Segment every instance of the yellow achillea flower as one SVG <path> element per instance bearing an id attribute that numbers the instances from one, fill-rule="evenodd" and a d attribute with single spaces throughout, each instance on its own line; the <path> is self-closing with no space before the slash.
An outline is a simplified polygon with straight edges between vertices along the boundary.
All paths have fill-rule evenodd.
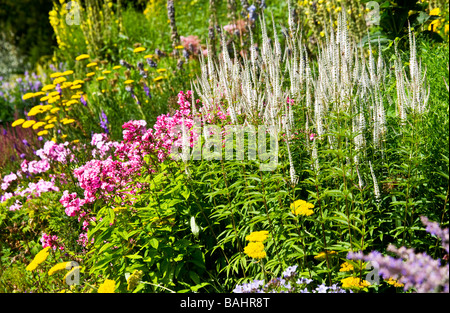
<path id="1" fill-rule="evenodd" d="M 158 74 L 159 73 L 166 72 L 166 69 L 162 68 L 161 69 L 157 69 Z"/>
<path id="2" fill-rule="evenodd" d="M 57 107 L 54 108 L 50 110 L 51 113 L 55 113 L 59 111 L 61 109 Z"/>
<path id="3" fill-rule="evenodd" d="M 51 90 L 55 88 L 55 85 L 51 84 L 45 86 L 40 90 L 45 91 Z"/>
<path id="4" fill-rule="evenodd" d="M 101 76 L 97 78 L 97 81 L 101 81 L 105 79 L 105 77 L 103 76 Z"/>
<path id="5" fill-rule="evenodd" d="M 394 286 L 395 287 L 403 287 L 404 285 L 403 283 L 399 283 L 398 281 L 391 277 L 387 280 L 386 281 L 387 283 Z"/>
<path id="6" fill-rule="evenodd" d="M 295 215 L 299 215 L 308 216 L 312 215 L 314 212 L 314 211 L 310 209 L 314 208 L 314 205 L 303 200 L 297 200 L 293 202 L 290 207 L 291 208 L 291 212 Z"/>
<path id="7" fill-rule="evenodd" d="M 130 84 L 134 82 L 134 80 L 129 79 L 125 81 L 124 84 Z"/>
<path id="8" fill-rule="evenodd" d="M 76 121 L 73 119 L 66 119 L 68 120 L 64 120 L 63 124 L 66 124 L 64 125 L 69 124 L 70 124 Z"/>
<path id="9" fill-rule="evenodd" d="M 72 70 L 68 70 L 62 73 L 63 76 L 64 74 L 64 76 L 73 74 L 75 72 Z"/>
<path id="10" fill-rule="evenodd" d="M 121 65 L 117 65 L 115 66 L 111 69 L 116 70 L 121 68 Z"/>
<path id="11" fill-rule="evenodd" d="M 72 106 L 70 105 L 75 104 L 79 102 L 76 100 L 70 100 L 66 102 L 65 105 L 68 106 Z"/>
<path id="12" fill-rule="evenodd" d="M 248 255 L 250 257 L 254 259 L 262 259 L 266 257 L 266 253 L 264 250 L 264 246 L 262 242 L 250 242 L 244 249 L 244 253 Z"/>
<path id="13" fill-rule="evenodd" d="M 133 51 L 134 53 L 138 53 L 146 50 L 146 48 L 142 47 L 137 47 L 139 48 L 135 48 Z"/>
<path id="14" fill-rule="evenodd" d="M 36 255 L 33 260 L 26 268 L 27 271 L 32 271 L 37 268 L 37 266 L 44 262 L 48 256 L 50 247 L 47 247 L 43 249 L 37 254 Z"/>
<path id="15" fill-rule="evenodd" d="M 64 77 L 60 77 L 56 78 L 53 82 L 55 84 L 60 84 L 66 81 L 67 79 Z"/>
<path id="16" fill-rule="evenodd" d="M 318 255 L 314 256 L 314 258 L 319 260 L 321 259 L 325 259 L 325 257 L 328 253 L 329 257 L 330 255 L 334 255 L 338 253 L 335 251 L 326 251 L 328 252 L 324 251 L 326 252 L 320 252 Z"/>
<path id="17" fill-rule="evenodd" d="M 44 92 L 40 91 L 35 93 L 34 94 L 33 96 L 35 97 L 40 96 L 46 94 Z"/>
<path id="18" fill-rule="evenodd" d="M 252 232 L 250 235 L 246 236 L 246 240 L 253 242 L 262 242 L 267 239 L 269 232 L 267 231 L 259 231 L 255 232 Z"/>
<path id="19" fill-rule="evenodd" d="M 97 62 L 93 62 L 89 63 L 85 66 L 89 68 L 90 67 L 96 66 L 97 64 Z"/>
<path id="20" fill-rule="evenodd" d="M 94 73 L 96 72 L 89 72 L 91 73 L 87 73 L 86 76 L 86 77 L 90 77 L 96 74 Z"/>
<path id="21" fill-rule="evenodd" d="M 72 263 L 70 262 L 62 262 L 55 265 L 48 271 L 48 275 L 51 276 L 55 273 L 65 270 L 68 264 Z"/>
<path id="22" fill-rule="evenodd" d="M 83 86 L 79 85 L 74 85 L 69 88 L 73 90 L 81 88 Z"/>
<path id="23" fill-rule="evenodd" d="M 342 286 L 342 288 L 355 289 L 361 289 L 370 286 L 370 284 L 368 281 L 364 280 L 361 281 L 360 278 L 356 277 L 348 277 L 341 280 Z"/>
<path id="24" fill-rule="evenodd" d="M 145 59 L 150 58 L 151 58 L 154 56 L 150 54 L 144 56 Z"/>
<path id="25" fill-rule="evenodd" d="M 49 125 L 44 126 L 44 129 L 50 129 L 54 127 L 56 125 L 52 124 L 47 124 Z"/>
<path id="26" fill-rule="evenodd" d="M 38 105 L 40 106 L 36 106 L 32 108 L 31 108 L 27 115 L 30 116 L 35 116 L 35 115 L 43 112 L 43 106 Z"/>
<path id="27" fill-rule="evenodd" d="M 46 101 L 51 97 L 47 96 L 43 96 L 45 97 L 40 98 L 41 103 L 42 102 Z"/>
<path id="28" fill-rule="evenodd" d="M 340 271 L 343 272 L 353 271 L 354 270 L 354 266 L 348 262 L 344 262 L 341 266 Z"/>
<path id="29" fill-rule="evenodd" d="M 23 95 L 22 99 L 25 100 L 29 99 L 33 97 L 34 97 L 34 93 L 25 93 L 27 94 Z"/>
<path id="30" fill-rule="evenodd" d="M 38 136 L 43 136 L 48 134 L 48 130 L 43 130 L 37 133 Z"/>
<path id="31" fill-rule="evenodd" d="M 43 122 L 38 122 L 36 123 L 32 126 L 33 129 L 36 130 L 47 123 Z"/>
<path id="32" fill-rule="evenodd" d="M 156 81 L 154 82 L 159 81 L 165 78 L 163 76 L 159 76 L 153 79 L 153 81 Z"/>
<path id="33" fill-rule="evenodd" d="M 36 121 L 34 120 L 29 120 L 25 121 L 22 125 L 23 128 L 28 128 L 32 126 L 32 125 L 36 123 Z"/>
<path id="34" fill-rule="evenodd" d="M 77 58 L 76 56 L 76 61 L 85 60 L 83 59 L 88 59 L 89 57 L 89 55 L 87 54 L 83 54 L 79 55 Z"/>
<path id="35" fill-rule="evenodd" d="M 81 97 L 81 95 L 77 95 L 79 94 L 75 95 L 73 95 L 72 94 L 71 99 L 80 99 Z"/>
<path id="36" fill-rule="evenodd" d="M 112 72 L 109 70 L 103 70 L 102 73 L 104 74 L 108 74 Z"/>
<path id="37" fill-rule="evenodd" d="M 14 127 L 20 125 L 25 122 L 25 119 L 19 119 L 15 121 L 14 121 L 11 126 Z"/>
<path id="38" fill-rule="evenodd" d="M 48 103 L 51 104 L 59 100 L 60 98 L 59 94 L 58 96 L 53 97 L 48 100 Z"/>
<path id="39" fill-rule="evenodd" d="M 54 97 L 59 95 L 59 92 L 57 91 L 53 91 L 55 92 L 51 92 L 47 95 L 50 97 Z"/>
<path id="40" fill-rule="evenodd" d="M 61 72 L 54 72 L 56 73 L 52 73 L 50 76 L 50 78 L 57 78 L 63 75 Z"/>
<path id="41" fill-rule="evenodd" d="M 73 83 L 73 85 L 83 84 L 85 82 L 82 80 L 75 80 L 71 83 Z"/>
<path id="42" fill-rule="evenodd" d="M 176 49 L 184 49 L 184 46 L 183 45 L 179 45 L 174 48 Z"/>
<path id="43" fill-rule="evenodd" d="M 143 271 L 141 270 L 135 270 L 130 276 L 127 280 L 127 290 L 130 291 L 134 290 L 140 282 L 141 279 L 143 275 Z"/>
<path id="44" fill-rule="evenodd" d="M 97 291 L 99 293 L 114 293 L 115 287 L 115 281 L 113 280 L 106 279 L 105 282 L 100 285 Z"/>

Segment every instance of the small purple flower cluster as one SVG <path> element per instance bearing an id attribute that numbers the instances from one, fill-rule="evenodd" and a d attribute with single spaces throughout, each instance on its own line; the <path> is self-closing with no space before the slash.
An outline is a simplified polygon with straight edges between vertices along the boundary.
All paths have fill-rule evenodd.
<path id="1" fill-rule="evenodd" d="M 398 282 L 404 284 L 404 291 L 411 290 L 420 293 L 442 292 L 449 293 L 449 264 L 442 266 L 440 259 L 435 260 L 425 253 L 415 253 L 414 249 L 403 247 L 397 248 L 393 245 L 389 245 L 386 250 L 394 253 L 400 258 L 396 258 L 389 256 L 383 256 L 379 251 L 373 251 L 366 255 L 361 252 L 350 252 L 347 256 L 348 259 L 361 260 L 372 263 L 378 270 L 381 276 L 385 279 L 392 278 L 398 280 Z M 426 227 L 426 231 L 439 237 L 442 241 L 442 245 L 448 254 L 449 250 L 449 232 L 448 228 L 444 230 L 440 228 L 438 223 L 429 221 L 427 217 L 420 217 Z"/>
<path id="2" fill-rule="evenodd" d="M 315 286 L 311 284 L 314 280 L 302 277 L 297 277 L 297 265 L 288 267 L 283 273 L 281 277 L 271 279 L 268 283 L 264 284 L 264 280 L 255 280 L 251 282 L 240 285 L 237 285 L 233 291 L 235 293 L 346 293 L 347 291 L 343 289 L 336 284 L 329 286 L 322 284 Z M 351 289 L 349 292 L 352 293 Z"/>

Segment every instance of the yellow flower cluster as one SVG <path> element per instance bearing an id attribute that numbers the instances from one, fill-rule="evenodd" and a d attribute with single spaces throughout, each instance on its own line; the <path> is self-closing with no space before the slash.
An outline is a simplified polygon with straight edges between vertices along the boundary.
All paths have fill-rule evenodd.
<path id="1" fill-rule="evenodd" d="M 343 262 L 345 263 L 341 264 L 341 267 L 339 271 L 342 272 L 349 272 L 354 270 L 354 269 L 353 265 L 347 262 Z"/>
<path id="2" fill-rule="evenodd" d="M 264 250 L 264 246 L 263 241 L 267 239 L 269 232 L 267 231 L 255 231 L 257 232 L 252 232 L 250 235 L 246 236 L 246 240 L 250 241 L 250 242 L 244 249 L 244 253 L 254 259 L 262 259 L 266 257 L 266 253 Z"/>
<path id="3" fill-rule="evenodd" d="M 66 269 L 68 264 L 70 264 L 70 262 L 62 262 L 55 265 L 48 271 L 48 275 L 51 276 L 55 273 L 62 271 Z"/>
<path id="4" fill-rule="evenodd" d="M 134 290 L 139 284 L 141 279 L 143 275 L 143 271 L 141 270 L 135 270 L 130 276 L 127 281 L 127 290 L 130 291 Z"/>
<path id="5" fill-rule="evenodd" d="M 324 251 L 326 252 L 321 252 L 315 256 L 314 257 L 314 258 L 319 260 L 324 259 L 326 255 L 331 256 L 331 255 L 335 255 L 338 253 L 335 251 Z"/>
<path id="6" fill-rule="evenodd" d="M 250 235 L 246 236 L 246 240 L 248 241 L 255 242 L 262 242 L 267 239 L 269 232 L 267 231 L 255 231 L 257 232 L 252 232 Z"/>
<path id="7" fill-rule="evenodd" d="M 291 208 L 291 212 L 295 215 L 309 216 L 313 214 L 315 212 L 314 211 L 310 209 L 314 208 L 314 205 L 303 200 L 297 200 L 293 202 L 290 207 Z"/>
<path id="8" fill-rule="evenodd" d="M 97 291 L 99 293 L 114 293 L 115 289 L 115 282 L 114 280 L 106 279 L 99 287 Z"/>
<path id="9" fill-rule="evenodd" d="M 396 280 L 391 277 L 387 280 L 386 281 L 387 283 L 394 286 L 395 287 L 402 287 L 405 285 L 402 283 L 400 283 Z"/>
<path id="10" fill-rule="evenodd" d="M 443 24 L 444 26 L 444 32 L 446 35 L 449 31 L 449 23 L 444 24 L 445 22 L 445 18 L 436 18 L 438 19 L 434 19 L 430 24 L 429 23 L 428 30 L 433 32 L 437 32 L 441 31 Z M 436 9 L 431 10 L 429 14 L 431 16 L 436 16 L 440 17 L 441 16 L 441 12 L 439 8 L 434 8 Z"/>
<path id="11" fill-rule="evenodd" d="M 35 270 L 38 266 L 46 260 L 49 254 L 50 247 L 47 247 L 42 250 L 35 256 L 33 260 L 26 268 L 27 271 L 31 271 Z"/>
<path id="12" fill-rule="evenodd" d="M 369 282 L 365 280 L 361 280 L 360 278 L 356 277 L 348 277 L 341 280 L 342 286 L 342 288 L 349 289 L 362 289 L 366 287 L 370 286 L 370 284 Z"/>
<path id="13" fill-rule="evenodd" d="M 262 259 L 266 257 L 266 253 L 264 250 L 264 246 L 262 242 L 250 242 L 244 249 L 244 253 L 254 259 Z"/>

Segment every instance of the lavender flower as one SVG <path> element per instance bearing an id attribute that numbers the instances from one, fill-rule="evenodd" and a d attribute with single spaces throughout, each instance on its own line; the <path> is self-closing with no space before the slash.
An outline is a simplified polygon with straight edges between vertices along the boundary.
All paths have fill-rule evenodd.
<path id="1" fill-rule="evenodd" d="M 314 281 L 308 278 L 300 277 L 296 274 L 297 265 L 288 267 L 282 274 L 282 277 L 277 277 L 272 279 L 265 285 L 263 280 L 255 280 L 251 282 L 240 285 L 237 285 L 233 291 L 235 293 L 267 293 L 271 292 L 284 293 L 325 293 L 344 293 L 348 292 L 335 284 L 330 287 L 323 284 L 316 286 L 309 284 Z"/>
<path id="2" fill-rule="evenodd" d="M 81 96 L 80 98 L 80 102 L 85 106 L 87 106 L 87 103 L 84 97 L 85 96 Z"/>
<path id="3" fill-rule="evenodd" d="M 404 290 L 414 290 L 419 293 L 440 292 L 449 293 L 449 265 L 441 266 L 440 260 L 435 260 L 425 253 L 415 253 L 413 249 L 409 249 L 405 247 L 397 248 L 393 245 L 389 245 L 386 250 L 396 254 L 399 258 L 384 256 L 379 251 L 374 251 L 365 256 L 360 252 L 350 252 L 347 256 L 348 259 L 361 260 L 375 264 L 378 269 L 381 276 L 385 279 L 394 278 L 404 285 Z M 444 248 L 448 253 L 448 229 L 442 230 L 437 223 L 429 222 L 426 217 L 422 217 L 422 222 L 427 226 L 426 231 L 436 235 L 441 238 Z"/>
<path id="4" fill-rule="evenodd" d="M 109 134 L 108 125 L 109 123 L 106 115 L 104 111 L 102 110 L 100 121 L 100 126 L 103 130 L 104 128 L 105 133 Z"/>
<path id="5" fill-rule="evenodd" d="M 148 86 L 144 83 L 143 88 L 146 94 L 150 99 L 151 97 L 150 90 Z"/>

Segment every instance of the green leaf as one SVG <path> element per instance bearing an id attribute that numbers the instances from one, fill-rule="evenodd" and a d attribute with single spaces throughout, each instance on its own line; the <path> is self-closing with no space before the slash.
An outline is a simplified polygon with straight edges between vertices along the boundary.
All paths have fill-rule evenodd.
<path id="1" fill-rule="evenodd" d="M 143 257 L 140 255 L 135 255 L 137 254 L 133 255 L 126 255 L 125 257 L 132 259 L 140 259 Z"/>

